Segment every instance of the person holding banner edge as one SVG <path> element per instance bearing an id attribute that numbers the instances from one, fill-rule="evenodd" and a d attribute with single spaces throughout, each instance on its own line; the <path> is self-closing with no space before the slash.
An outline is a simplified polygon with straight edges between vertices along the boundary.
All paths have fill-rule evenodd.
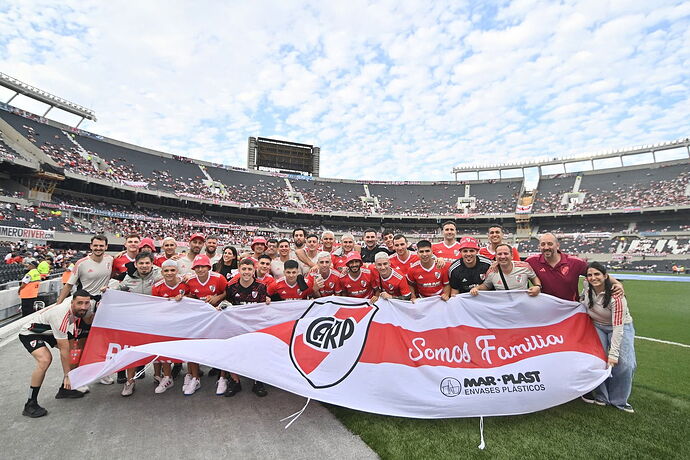
<path id="1" fill-rule="evenodd" d="M 486 277 L 482 284 L 473 288 L 469 291 L 472 296 L 478 295 L 479 291 L 496 289 L 507 290 L 527 290 L 529 296 L 537 296 L 541 291 L 541 282 L 531 267 L 527 262 L 517 261 L 513 261 L 513 249 L 510 245 L 503 243 L 495 247 L 495 255 L 497 264 L 489 269 L 486 273 Z M 528 287 L 531 281 L 532 286 Z"/>
<path id="2" fill-rule="evenodd" d="M 60 354 L 60 359 L 64 374 L 63 381 L 55 397 L 56 399 L 75 398 L 80 398 L 84 396 L 84 392 L 72 389 L 68 373 L 75 366 L 71 358 L 71 350 L 79 334 L 81 321 L 90 323 L 94 315 L 90 312 L 91 306 L 91 296 L 88 291 L 81 289 L 75 292 L 69 304 L 58 304 L 37 313 L 36 321 L 25 326 L 19 334 L 20 341 L 36 361 L 36 367 L 32 373 L 28 400 L 25 405 L 22 414 L 32 418 L 37 418 L 47 415 L 47 410 L 38 404 L 38 395 L 48 369 L 52 361 L 52 355 L 47 346 L 58 347 Z"/>
<path id="3" fill-rule="evenodd" d="M 612 367 L 611 376 L 594 390 L 582 397 L 583 401 L 600 405 L 610 405 L 629 413 L 634 413 L 633 407 L 627 402 L 631 392 L 633 378 L 636 367 L 636 360 L 634 346 L 634 337 L 635 333 L 632 318 L 628 310 L 626 298 L 621 295 L 615 295 L 613 291 L 613 284 L 604 265 L 594 261 L 588 267 L 582 293 L 582 301 L 587 307 L 587 311 L 593 322 L 604 349 L 608 354 L 608 365 Z"/>

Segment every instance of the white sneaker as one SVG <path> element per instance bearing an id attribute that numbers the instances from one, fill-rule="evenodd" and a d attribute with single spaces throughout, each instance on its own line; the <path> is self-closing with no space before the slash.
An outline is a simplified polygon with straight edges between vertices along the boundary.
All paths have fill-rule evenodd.
<path id="1" fill-rule="evenodd" d="M 224 394 L 227 389 L 228 383 L 228 379 L 223 377 L 220 377 L 217 382 L 216 395 L 220 396 Z"/>
<path id="2" fill-rule="evenodd" d="M 133 380 L 128 380 L 124 385 L 121 394 L 123 397 L 127 397 L 132 395 L 134 391 L 135 387 L 135 381 Z"/>
<path id="3" fill-rule="evenodd" d="M 110 375 L 104 377 L 99 380 L 99 383 L 105 385 L 110 385 L 116 383 Z"/>
<path id="4" fill-rule="evenodd" d="M 182 387 L 182 391 L 184 392 L 187 386 L 192 379 L 192 375 L 188 373 L 188 374 L 185 375 Z"/>
<path id="5" fill-rule="evenodd" d="M 173 386 L 174 383 L 172 378 L 167 376 L 162 378 L 158 386 L 154 390 L 156 394 L 160 394 L 164 392 L 169 388 Z"/>
<path id="6" fill-rule="evenodd" d="M 90 392 L 89 386 L 85 385 L 77 388 L 75 389 L 80 392 L 85 394 Z"/>
<path id="7" fill-rule="evenodd" d="M 191 395 L 195 393 L 195 391 L 199 389 L 201 385 L 200 384 L 200 380 L 196 378 L 192 378 L 188 384 L 184 389 L 184 394 L 187 395 Z"/>

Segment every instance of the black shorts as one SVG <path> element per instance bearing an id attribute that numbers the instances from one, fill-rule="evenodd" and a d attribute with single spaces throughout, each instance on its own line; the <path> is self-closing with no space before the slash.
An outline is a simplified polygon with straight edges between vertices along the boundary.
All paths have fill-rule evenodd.
<path id="1" fill-rule="evenodd" d="M 19 338 L 21 342 L 29 353 L 31 353 L 36 350 L 42 347 L 47 347 L 49 346 L 55 348 L 57 345 L 57 341 L 55 337 L 50 333 L 30 333 L 28 334 L 20 334 Z"/>

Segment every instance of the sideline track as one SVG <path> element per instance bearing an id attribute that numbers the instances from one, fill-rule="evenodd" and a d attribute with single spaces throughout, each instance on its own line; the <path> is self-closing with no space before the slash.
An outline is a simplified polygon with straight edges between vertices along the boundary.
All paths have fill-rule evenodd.
<path id="1" fill-rule="evenodd" d="M 610 272 L 610 274 L 614 275 L 616 279 L 627 280 L 636 280 L 653 281 L 676 282 L 690 282 L 690 276 L 666 275 L 660 275 L 628 274 L 622 273 Z"/>

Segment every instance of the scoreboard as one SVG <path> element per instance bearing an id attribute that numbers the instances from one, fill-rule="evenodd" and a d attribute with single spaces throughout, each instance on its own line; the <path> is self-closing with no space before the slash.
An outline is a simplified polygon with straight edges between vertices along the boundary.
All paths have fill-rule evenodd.
<path id="1" fill-rule="evenodd" d="M 256 170 L 265 169 L 289 173 L 295 173 L 315 176 L 319 176 L 319 164 L 320 148 L 311 145 L 293 142 L 272 139 L 260 137 L 250 137 L 248 143 L 247 168 Z"/>

